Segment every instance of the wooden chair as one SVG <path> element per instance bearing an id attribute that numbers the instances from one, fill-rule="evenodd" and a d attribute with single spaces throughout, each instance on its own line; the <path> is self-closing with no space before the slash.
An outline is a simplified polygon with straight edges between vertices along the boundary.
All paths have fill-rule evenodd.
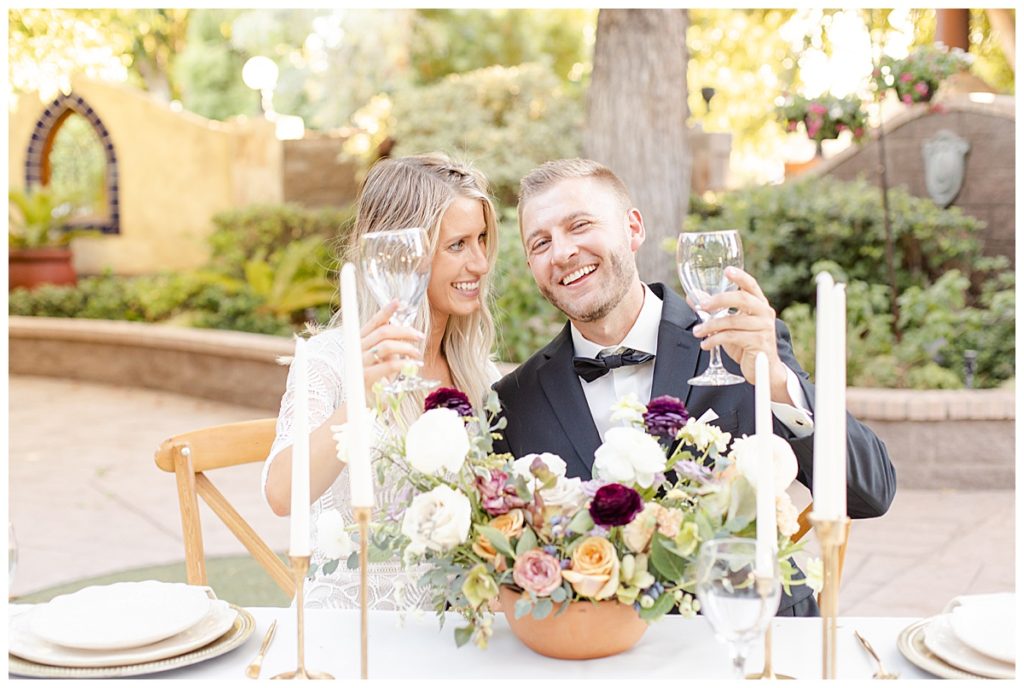
<path id="1" fill-rule="evenodd" d="M 160 470 L 175 473 L 185 549 L 187 582 L 194 585 L 207 585 L 207 576 L 197 495 L 201 496 L 211 509 L 226 525 L 289 598 L 294 598 L 295 586 L 290 570 L 214 486 L 206 475 L 208 470 L 264 461 L 275 437 L 276 418 L 268 418 L 209 427 L 174 436 L 164 441 L 156 452 L 155 461 Z"/>
<path id="2" fill-rule="evenodd" d="M 791 538 L 792 542 L 798 542 L 812 529 L 812 525 L 810 521 L 810 515 L 813 509 L 813 501 L 798 515 L 798 530 Z M 838 573 L 837 580 L 841 582 L 846 550 L 849 539 L 849 528 L 847 528 L 847 535 L 839 549 L 838 566 Z"/>

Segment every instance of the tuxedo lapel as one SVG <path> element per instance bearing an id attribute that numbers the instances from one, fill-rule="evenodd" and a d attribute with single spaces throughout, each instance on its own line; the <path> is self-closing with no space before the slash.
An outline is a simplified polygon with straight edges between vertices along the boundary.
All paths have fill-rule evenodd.
<path id="1" fill-rule="evenodd" d="M 689 330 L 699 321 L 698 317 L 680 296 L 660 283 L 652 283 L 649 288 L 663 301 L 662 315 L 659 330 L 651 397 L 652 399 L 664 395 L 670 395 L 678 398 L 688 405 L 691 388 L 687 381 L 696 374 L 701 356 L 699 341 Z"/>
<path id="2" fill-rule="evenodd" d="M 595 452 L 600 444 L 600 438 L 579 379 L 572 365 L 574 351 L 569 326 L 568 322 L 549 348 L 551 356 L 538 370 L 540 385 L 564 434 L 569 440 L 576 453 L 574 457 L 562 456 L 567 462 L 575 460 L 579 464 L 579 471 L 568 470 L 569 475 L 590 476 Z"/>

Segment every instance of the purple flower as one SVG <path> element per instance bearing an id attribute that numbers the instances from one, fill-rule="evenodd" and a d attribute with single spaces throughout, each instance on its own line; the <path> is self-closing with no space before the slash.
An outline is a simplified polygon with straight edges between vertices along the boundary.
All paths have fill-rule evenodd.
<path id="1" fill-rule="evenodd" d="M 604 527 L 612 527 L 628 524 L 643 508 L 643 501 L 639 494 L 632 488 L 616 483 L 612 483 L 602 487 L 598 490 L 590 504 L 589 511 L 596 525 Z"/>
<path id="2" fill-rule="evenodd" d="M 424 411 L 428 411 L 436 408 L 448 408 L 453 410 L 463 417 L 469 417 L 473 415 L 473 408 L 467 396 L 458 389 L 442 387 L 434 391 L 427 396 L 424 403 Z"/>
<path id="3" fill-rule="evenodd" d="M 712 472 L 707 468 L 691 460 L 682 460 L 675 464 L 674 469 L 678 475 L 700 483 L 704 483 L 709 482 L 712 478 Z"/>
<path id="4" fill-rule="evenodd" d="M 519 498 L 514 485 L 509 483 L 507 473 L 497 469 L 491 469 L 488 479 L 477 475 L 474 482 L 481 498 L 481 506 L 490 516 L 496 516 L 508 513 L 512 509 L 525 507 L 525 501 Z"/>
<path id="5" fill-rule="evenodd" d="M 646 428 L 649 434 L 660 437 L 674 438 L 679 430 L 683 427 L 690 416 L 687 411 L 683 402 L 674 397 L 666 395 L 651 400 L 647 407 L 647 411 L 643 416 Z"/>
<path id="6" fill-rule="evenodd" d="M 591 498 L 594 497 L 599 489 L 606 484 L 604 481 L 597 479 L 592 479 L 587 481 L 583 481 L 581 484 L 581 489 L 586 496 Z"/>

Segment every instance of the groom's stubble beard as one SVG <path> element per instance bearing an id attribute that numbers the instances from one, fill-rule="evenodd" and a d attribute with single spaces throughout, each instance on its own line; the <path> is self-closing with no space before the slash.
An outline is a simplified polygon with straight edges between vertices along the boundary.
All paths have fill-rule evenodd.
<path id="1" fill-rule="evenodd" d="M 572 321 L 587 323 L 598 321 L 606 316 L 625 298 L 636 275 L 636 266 L 631 253 L 611 252 L 605 265 L 610 268 L 610 274 L 602 276 L 607 279 L 606 286 L 597 302 L 589 305 L 560 300 L 549 288 L 538 284 L 538 288 L 546 300 Z"/>

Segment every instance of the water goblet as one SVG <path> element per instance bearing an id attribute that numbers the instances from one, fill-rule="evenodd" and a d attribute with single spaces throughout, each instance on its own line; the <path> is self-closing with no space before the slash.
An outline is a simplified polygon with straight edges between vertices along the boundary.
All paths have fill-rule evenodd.
<path id="1" fill-rule="evenodd" d="M 412 326 L 421 302 L 424 297 L 430 278 L 431 259 L 427 234 L 424 229 L 416 227 L 365 233 L 360 240 L 360 259 L 364 277 L 374 297 L 382 307 L 397 299 L 400 305 L 390 321 L 393 325 Z M 413 369 L 405 369 L 394 380 L 384 386 L 384 391 L 389 394 L 432 389 L 438 385 L 437 381 L 421 379 Z"/>
<path id="2" fill-rule="evenodd" d="M 677 243 L 676 261 L 681 284 L 696 308 L 698 316 L 705 322 L 710 319 L 727 315 L 728 311 L 723 309 L 710 314 L 700 307 L 706 299 L 722 292 L 736 290 L 738 286 L 725 276 L 725 269 L 731 266 L 742 269 L 743 265 L 742 244 L 737 230 L 726 230 L 714 232 L 680 233 Z M 715 346 L 711 353 L 710 364 L 704 373 L 689 380 L 689 385 L 706 386 L 719 386 L 737 384 L 746 381 L 743 377 L 729 372 L 722 366 L 720 346 Z"/>
<path id="3" fill-rule="evenodd" d="M 718 639 L 728 645 L 735 678 L 743 679 L 746 658 L 753 643 L 762 638 L 778 608 L 781 595 L 777 562 L 773 562 L 773 568 L 770 579 L 761 578 L 755 573 L 756 541 L 748 538 L 727 537 L 708 540 L 702 545 L 697 562 L 697 594 L 702 614 L 708 619 Z"/>

